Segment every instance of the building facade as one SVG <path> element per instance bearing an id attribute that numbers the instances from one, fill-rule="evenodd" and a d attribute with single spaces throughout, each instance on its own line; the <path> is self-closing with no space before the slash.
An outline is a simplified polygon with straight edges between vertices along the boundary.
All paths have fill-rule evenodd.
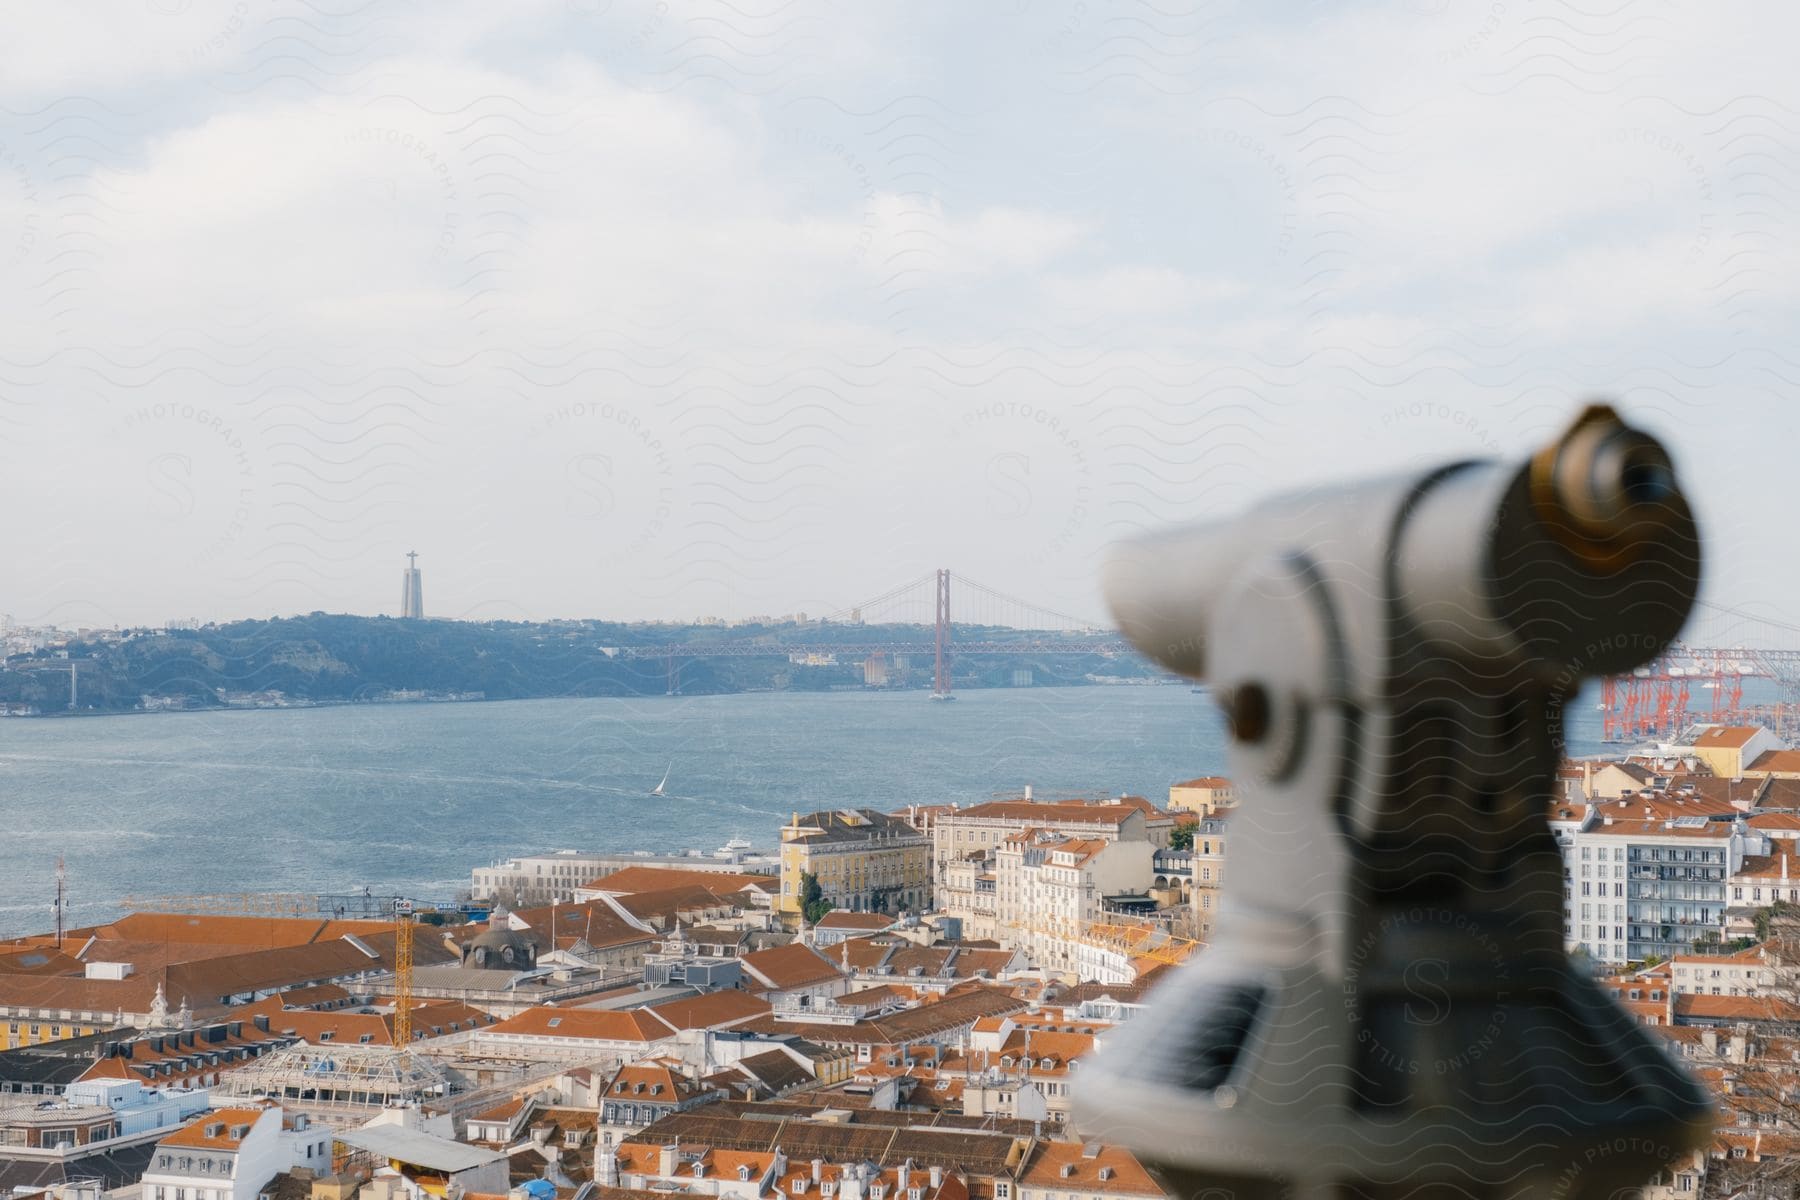
<path id="1" fill-rule="evenodd" d="M 930 822 L 934 871 L 940 881 L 949 862 L 974 852 L 993 853 L 1008 838 L 1028 830 L 1043 830 L 1074 838 L 1110 841 L 1138 840 L 1166 849 L 1175 828 L 1175 818 L 1138 797 L 1125 797 L 1096 801 L 1041 801 L 1032 799 L 1028 791 L 1024 799 L 996 801 L 964 808 L 933 809 Z"/>
<path id="2" fill-rule="evenodd" d="M 1571 942 L 1604 963 L 1625 963 L 1692 953 L 1695 943 L 1721 934 L 1727 913 L 1729 877 L 1740 870 L 1747 854 L 1768 854 L 1767 838 L 1747 828 L 1742 822 L 1696 815 L 1657 820 L 1592 819 L 1567 838 L 1565 926 L 1572 931 Z"/>
<path id="3" fill-rule="evenodd" d="M 1083 979 L 1083 952 L 1092 926 L 1105 922 L 1108 898 L 1145 893 L 1152 882 L 1155 848 L 1145 839 L 1111 841 L 1069 838 L 1049 831 L 1031 831 L 1010 837 L 995 854 L 997 935 L 1002 946 L 1021 948 L 1037 968 Z"/>
<path id="4" fill-rule="evenodd" d="M 869 809 L 845 809 L 794 815 L 781 834 L 781 890 L 774 903 L 777 913 L 796 919 L 803 910 L 805 876 L 817 878 L 822 898 L 834 908 L 858 912 L 919 912 L 929 907 L 932 900 L 931 840 L 901 817 Z"/>
<path id="5" fill-rule="evenodd" d="M 609 874 L 636 867 L 740 875 L 773 875 L 780 869 L 777 857 L 734 843 L 707 856 L 695 851 L 684 854 L 628 854 L 565 849 L 517 857 L 472 871 L 469 894 L 475 902 L 500 902 L 516 909 L 582 898 L 581 892 L 594 890 L 585 886 Z"/>
<path id="6" fill-rule="evenodd" d="M 996 940 L 998 936 L 997 913 L 997 882 L 992 855 L 973 852 L 945 864 L 935 892 L 939 909 L 945 915 L 962 921 L 962 937 L 971 940 Z"/>
<path id="7" fill-rule="evenodd" d="M 1208 776 L 1170 785 L 1168 806 L 1171 811 L 1191 812 L 1203 818 L 1212 817 L 1221 810 L 1236 806 L 1236 795 L 1231 781 L 1226 777 Z"/>

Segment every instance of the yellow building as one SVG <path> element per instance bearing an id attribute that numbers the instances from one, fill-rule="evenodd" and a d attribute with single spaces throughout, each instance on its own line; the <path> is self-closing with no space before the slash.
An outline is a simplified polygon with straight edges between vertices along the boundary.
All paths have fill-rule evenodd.
<path id="1" fill-rule="evenodd" d="M 87 1022 L 38 1018 L 7 1017 L 0 1025 L 0 1050 L 40 1044 L 89 1035 L 110 1027 Z"/>
<path id="2" fill-rule="evenodd" d="M 924 911 L 931 904 L 931 839 L 900 817 L 869 809 L 822 811 L 803 816 L 797 813 L 781 833 L 781 890 L 775 901 L 775 912 L 796 919 L 802 911 L 804 875 L 817 877 L 823 899 L 836 909 L 877 912 Z"/>
<path id="3" fill-rule="evenodd" d="M 1744 776 L 1746 767 L 1768 751 L 1782 748 L 1781 744 L 1768 730 L 1758 726 L 1732 726 L 1713 725 L 1700 727 L 1691 748 L 1692 756 L 1705 763 L 1716 777 L 1735 780 Z"/>
<path id="4" fill-rule="evenodd" d="M 1168 807 L 1172 811 L 1192 812 L 1203 818 L 1211 817 L 1221 810 L 1234 806 L 1236 802 L 1235 793 L 1231 782 L 1228 778 L 1214 776 L 1197 778 L 1170 786 Z"/>

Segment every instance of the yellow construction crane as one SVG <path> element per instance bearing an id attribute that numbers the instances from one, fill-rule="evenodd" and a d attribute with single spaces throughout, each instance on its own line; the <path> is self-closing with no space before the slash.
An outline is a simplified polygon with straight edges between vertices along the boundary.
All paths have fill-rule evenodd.
<path id="1" fill-rule="evenodd" d="M 403 1065 L 409 1057 L 412 1038 L 412 1020 L 413 946 L 415 926 L 413 904 L 409 899 L 397 898 L 394 902 L 394 929 L 395 933 L 394 978 L 395 1015 L 393 1025 L 393 1038 Z"/>

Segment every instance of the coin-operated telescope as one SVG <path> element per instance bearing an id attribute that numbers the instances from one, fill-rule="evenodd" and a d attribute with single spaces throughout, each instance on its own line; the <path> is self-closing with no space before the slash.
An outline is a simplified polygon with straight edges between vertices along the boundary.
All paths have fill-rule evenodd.
<path id="1" fill-rule="evenodd" d="M 1230 772 L 1242 801 L 1230 820 L 1223 906 L 1214 942 L 1153 992 L 1149 1010 L 1115 1030 L 1076 1081 L 1074 1120 L 1083 1135 L 1129 1146 L 1181 1197 L 1608 1200 L 1674 1165 L 1709 1134 L 1712 1113 L 1704 1092 L 1568 958 L 1565 922 L 1604 922 L 1623 944 L 1656 936 L 1640 910 L 1636 864 L 1608 864 L 1603 893 L 1572 896 L 1549 825 L 1563 701 L 1587 678 L 1626 671 L 1657 656 L 1679 630 L 1696 596 L 1701 551 L 1696 526 L 1662 446 L 1600 405 L 1525 463 L 1467 462 L 1363 484 L 1319 488 L 1266 503 L 1240 519 L 1157 536 L 1123 546 L 1106 568 L 1106 594 L 1124 635 L 1156 662 L 1207 683 L 1228 714 Z"/>

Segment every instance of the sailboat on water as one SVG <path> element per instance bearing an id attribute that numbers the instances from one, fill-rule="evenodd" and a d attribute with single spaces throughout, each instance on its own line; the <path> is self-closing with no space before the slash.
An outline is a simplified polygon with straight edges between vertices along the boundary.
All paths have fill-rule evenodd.
<path id="1" fill-rule="evenodd" d="M 665 795 L 665 790 L 672 768 L 672 760 L 662 779 L 649 794 L 653 796 L 661 796 Z"/>

